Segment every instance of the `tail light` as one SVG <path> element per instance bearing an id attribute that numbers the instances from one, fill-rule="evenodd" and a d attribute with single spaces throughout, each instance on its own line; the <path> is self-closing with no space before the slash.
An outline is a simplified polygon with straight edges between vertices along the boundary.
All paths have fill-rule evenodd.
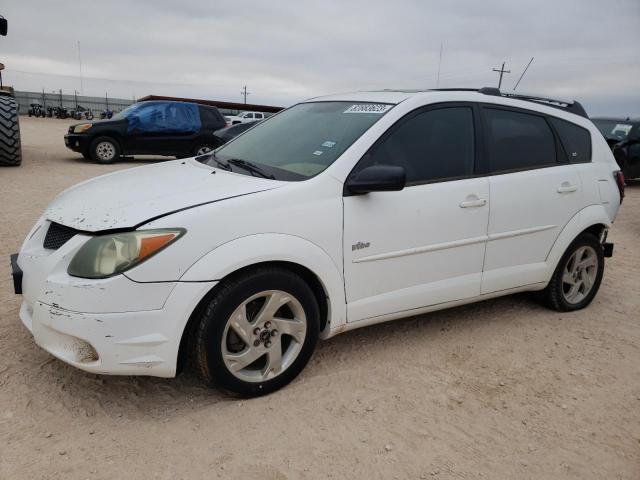
<path id="1" fill-rule="evenodd" d="M 622 171 L 616 171 L 614 172 L 614 176 L 620 195 L 620 202 L 621 204 L 625 195 L 625 179 L 624 175 Z"/>

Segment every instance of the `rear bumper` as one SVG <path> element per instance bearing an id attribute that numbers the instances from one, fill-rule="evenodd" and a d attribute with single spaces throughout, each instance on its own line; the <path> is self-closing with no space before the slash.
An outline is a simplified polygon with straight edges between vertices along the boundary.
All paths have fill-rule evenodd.
<path id="1" fill-rule="evenodd" d="M 10 254 L 10 262 L 12 271 L 12 275 L 14 288 L 14 294 L 22 294 L 22 285 L 23 273 L 17 262 L 18 254 Z"/>

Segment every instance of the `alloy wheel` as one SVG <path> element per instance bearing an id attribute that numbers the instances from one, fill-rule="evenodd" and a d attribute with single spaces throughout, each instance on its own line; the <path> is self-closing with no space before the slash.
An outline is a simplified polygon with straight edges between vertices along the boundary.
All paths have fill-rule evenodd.
<path id="1" fill-rule="evenodd" d="M 299 300 L 289 293 L 279 290 L 270 290 L 260 292 L 248 298 L 239 305 L 228 319 L 222 337 L 222 357 L 225 365 L 236 378 L 249 382 L 262 382 L 273 378 L 281 374 L 291 366 L 300 353 L 307 333 L 307 322 L 305 312 Z"/>
<path id="2" fill-rule="evenodd" d="M 571 304 L 578 304 L 588 296 L 594 286 L 598 270 L 598 257 L 595 250 L 590 246 L 581 246 L 572 254 L 565 266 L 562 277 L 562 287 L 563 295 L 566 301 Z"/>

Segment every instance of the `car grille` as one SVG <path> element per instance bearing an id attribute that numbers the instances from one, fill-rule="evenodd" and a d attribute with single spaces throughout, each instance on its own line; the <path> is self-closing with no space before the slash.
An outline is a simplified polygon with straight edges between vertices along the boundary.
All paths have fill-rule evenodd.
<path id="1" fill-rule="evenodd" d="M 72 228 L 53 222 L 51 222 L 45 237 L 43 244 L 44 248 L 57 250 L 79 232 Z"/>

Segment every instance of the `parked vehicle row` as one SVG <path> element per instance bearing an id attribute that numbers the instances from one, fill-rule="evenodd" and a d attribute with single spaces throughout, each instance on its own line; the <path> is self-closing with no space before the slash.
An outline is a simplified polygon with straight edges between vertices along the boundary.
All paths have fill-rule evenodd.
<path id="1" fill-rule="evenodd" d="M 26 237 L 19 255 L 12 256 L 15 291 L 24 294 L 19 316 L 42 348 L 69 364 L 93 373 L 175 376 L 189 356 L 204 383 L 249 396 L 267 394 L 291 382 L 308 362 L 318 341 L 359 327 L 518 292 L 537 291 L 548 307 L 562 312 L 585 308 L 595 297 L 603 277 L 605 259 L 614 253 L 606 238 L 624 195 L 624 179 L 606 142 L 578 102 L 522 95 L 486 88 L 478 90 L 361 92 L 317 98 L 296 105 L 260 123 L 214 151 L 197 157 L 115 172 L 79 184 L 58 195 Z M 170 102 L 136 104 L 109 122 L 79 124 L 68 136 L 68 145 L 108 162 L 127 148 L 148 152 L 151 139 L 182 142 L 184 152 L 199 150 L 198 136 L 207 134 L 205 126 L 225 121 L 209 108 Z"/>
<path id="2" fill-rule="evenodd" d="M 617 162 L 624 174 L 626 178 L 640 178 L 640 119 L 622 118 L 609 118 L 601 117 L 599 118 L 593 118 L 593 121 L 605 138 L 610 146 Z"/>

